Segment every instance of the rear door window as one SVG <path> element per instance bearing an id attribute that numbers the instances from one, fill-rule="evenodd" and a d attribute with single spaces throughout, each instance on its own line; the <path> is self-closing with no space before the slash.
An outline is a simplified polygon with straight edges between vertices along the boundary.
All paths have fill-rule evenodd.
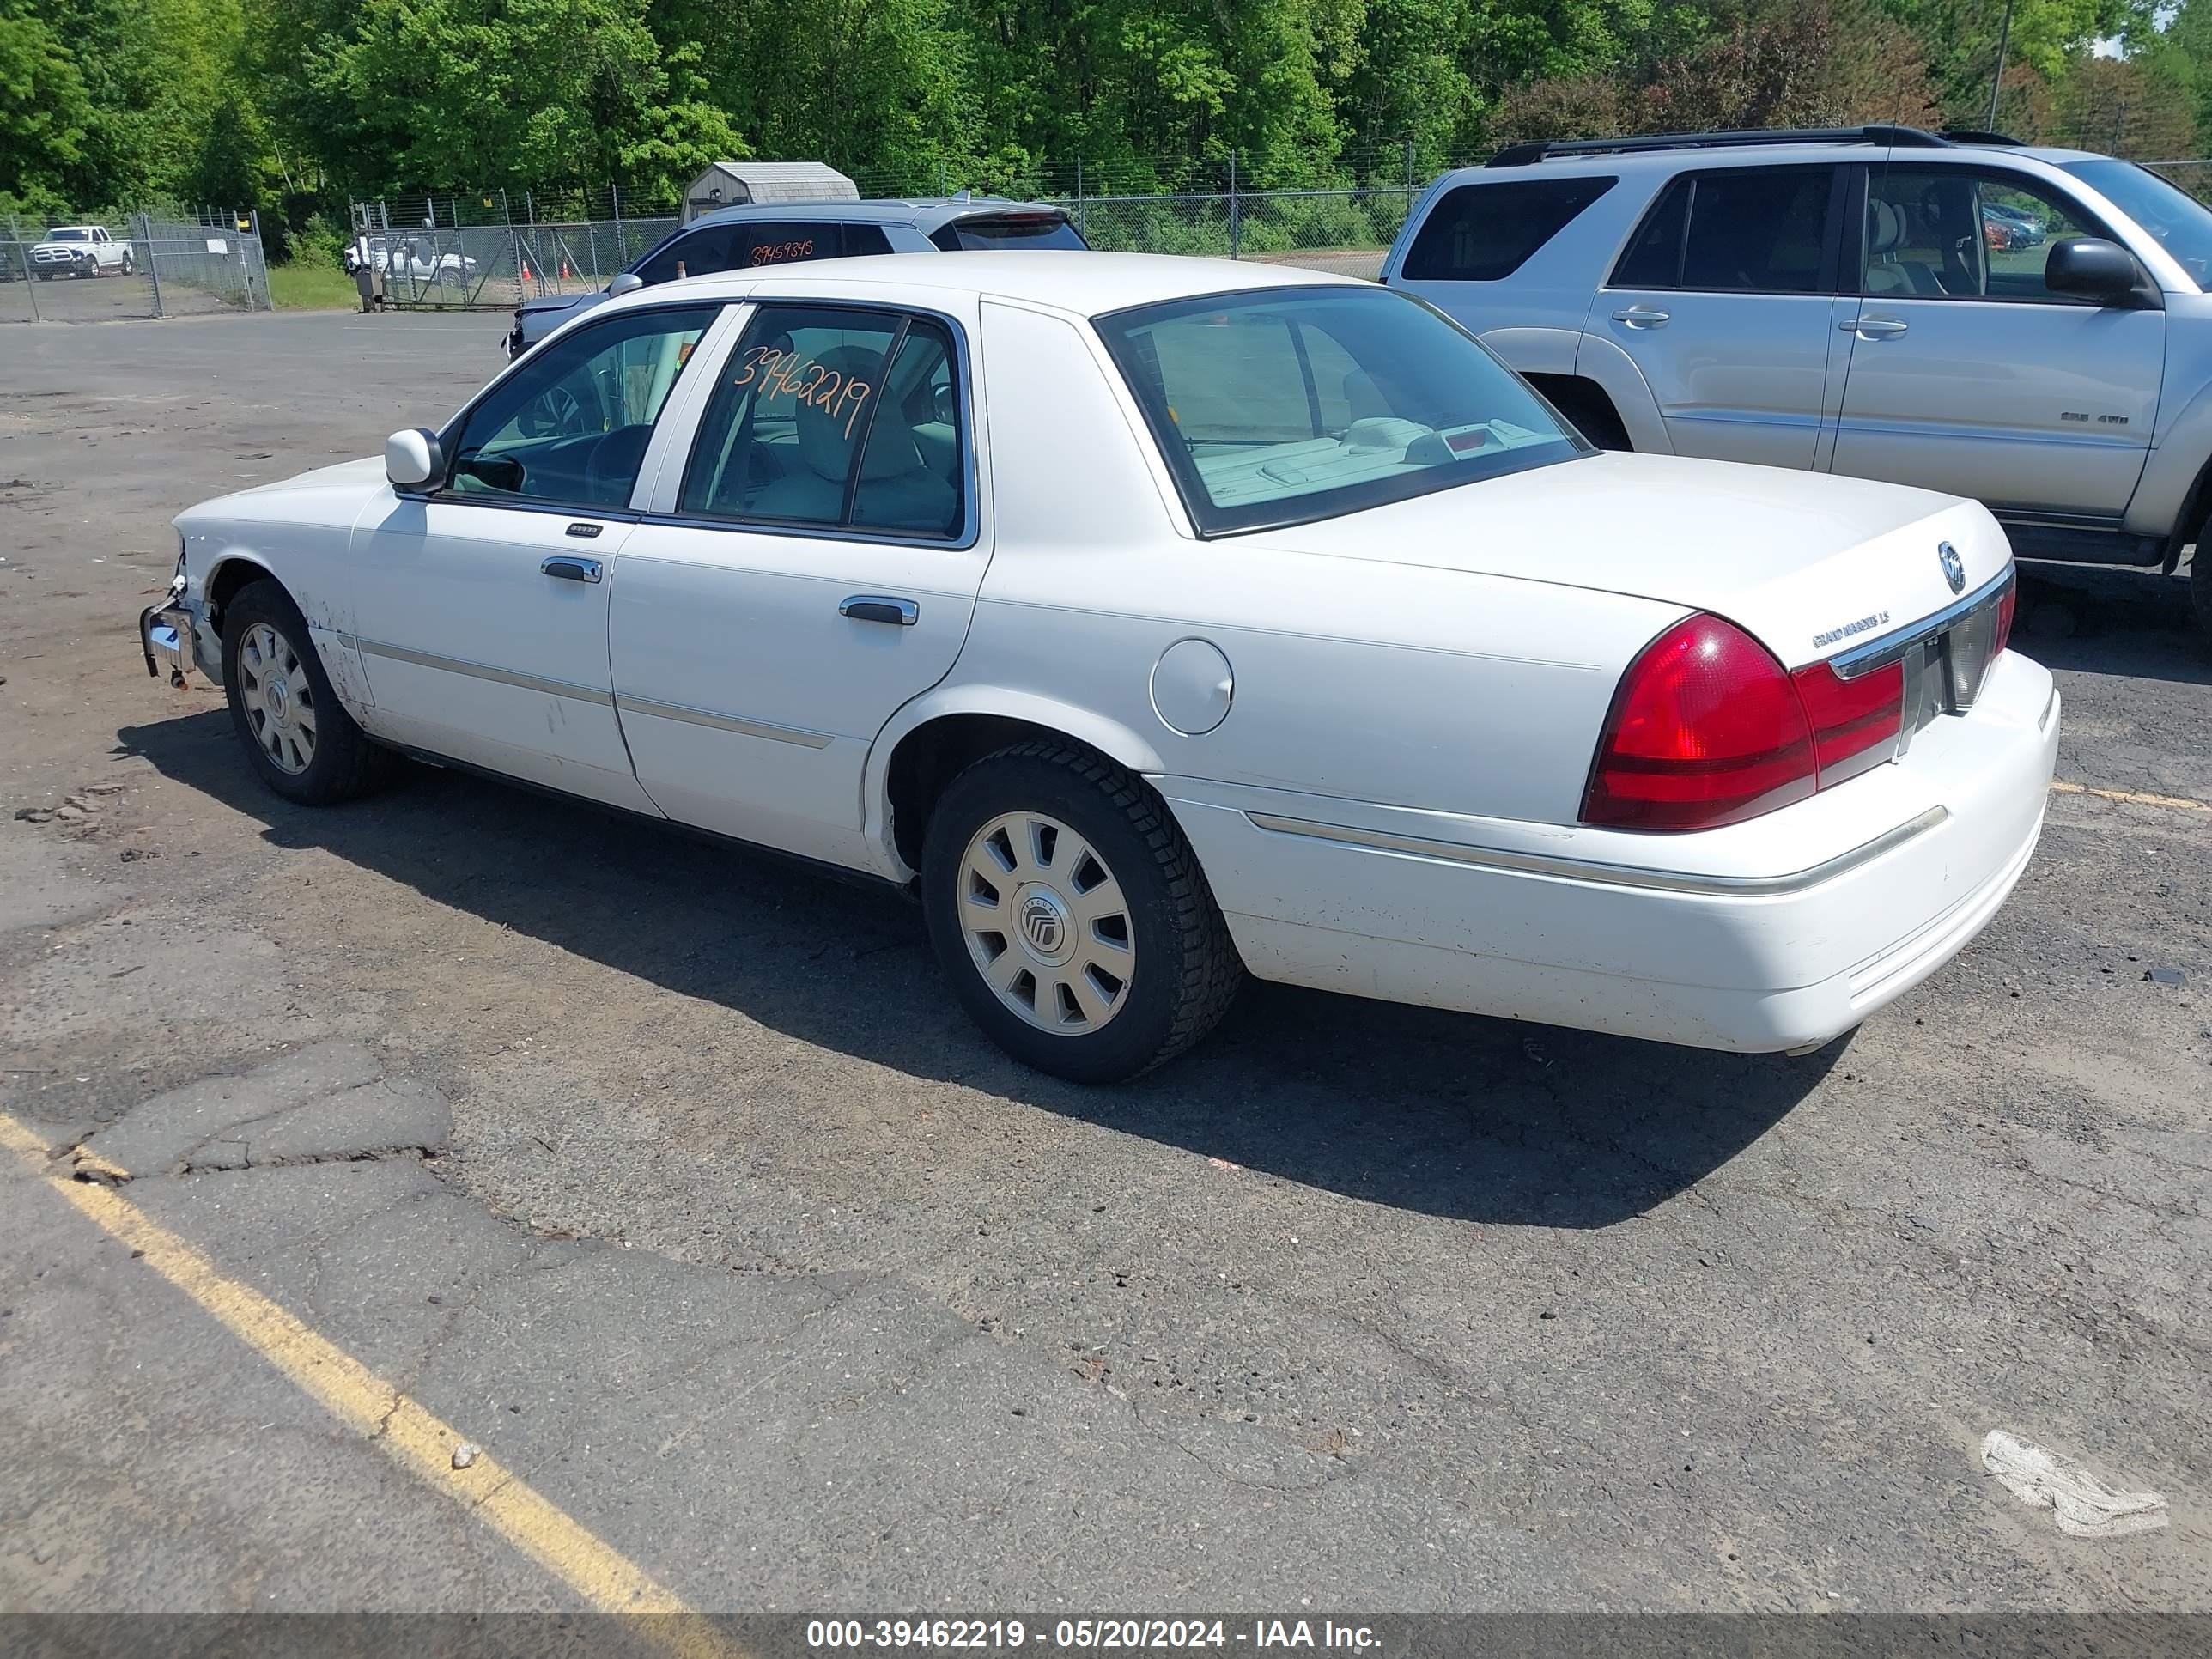
<path id="1" fill-rule="evenodd" d="M 890 253 L 893 250 L 883 229 L 875 224 L 848 223 L 842 227 L 842 253 L 845 258 Z"/>
<path id="2" fill-rule="evenodd" d="M 946 327 L 934 319 L 880 311 L 780 304 L 760 307 L 727 363 L 705 411 L 681 492 L 679 508 L 686 515 L 927 538 L 951 537 L 962 526 L 964 480 L 961 398 L 953 342 Z"/>
<path id="3" fill-rule="evenodd" d="M 1829 291 L 1837 220 L 1834 167 L 1812 167 L 1704 172 L 1680 178 L 1647 216 L 1614 270 L 1612 287 L 1774 294 L 1812 294 Z"/>
<path id="4" fill-rule="evenodd" d="M 844 252 L 842 234 L 844 228 L 835 222 L 766 222 L 743 226 L 732 264 L 750 269 L 838 258 Z"/>
<path id="5" fill-rule="evenodd" d="M 1495 281 L 1509 276 L 1619 181 L 1616 177 L 1582 177 L 1462 185 L 1447 192 L 1425 220 L 1407 256 L 1401 274 L 1407 280 Z"/>

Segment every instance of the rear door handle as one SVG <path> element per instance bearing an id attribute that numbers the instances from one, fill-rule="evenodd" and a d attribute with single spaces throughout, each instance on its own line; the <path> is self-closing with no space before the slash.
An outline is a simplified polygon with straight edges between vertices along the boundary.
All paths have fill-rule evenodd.
<path id="1" fill-rule="evenodd" d="M 919 607 L 915 602 L 902 598 L 876 595 L 855 595 L 846 599 L 838 606 L 839 614 L 848 618 L 898 626 L 915 626 L 918 621 Z"/>
<path id="2" fill-rule="evenodd" d="M 1655 328 L 1665 325 L 1670 319 L 1670 313 L 1638 303 L 1612 313 L 1614 320 L 1621 322 L 1632 328 Z"/>
<path id="3" fill-rule="evenodd" d="M 541 572 L 548 577 L 595 585 L 602 580 L 603 568 L 600 561 L 569 555 L 556 555 L 545 557 L 541 563 Z"/>
<path id="4" fill-rule="evenodd" d="M 1905 321 L 1888 319 L 1862 317 L 1838 325 L 1842 331 L 1855 333 L 1861 337 L 1871 340 L 1882 340 L 1898 337 L 1907 332 L 1908 325 Z"/>

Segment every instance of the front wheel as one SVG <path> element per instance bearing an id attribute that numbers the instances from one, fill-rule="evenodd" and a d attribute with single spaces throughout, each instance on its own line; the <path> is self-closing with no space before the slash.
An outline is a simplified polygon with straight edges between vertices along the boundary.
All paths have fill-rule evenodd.
<path id="1" fill-rule="evenodd" d="M 224 609 L 222 663 L 227 696 L 234 727 L 262 781 L 278 795 L 307 805 L 329 805 L 366 793 L 384 780 L 393 757 L 371 741 L 339 702 L 312 643 L 307 623 L 277 581 L 264 578 L 241 589 Z"/>
<path id="2" fill-rule="evenodd" d="M 1163 1064 L 1195 1043 L 1219 1021 L 1244 978 L 1243 966 L 1194 854 L 1160 799 L 1126 770 L 1089 752 L 1042 740 L 1017 745 L 975 762 L 952 781 L 931 816 L 921 862 L 922 901 L 933 945 L 965 1010 L 994 1040 L 1025 1065 L 1080 1083 L 1120 1082 Z"/>

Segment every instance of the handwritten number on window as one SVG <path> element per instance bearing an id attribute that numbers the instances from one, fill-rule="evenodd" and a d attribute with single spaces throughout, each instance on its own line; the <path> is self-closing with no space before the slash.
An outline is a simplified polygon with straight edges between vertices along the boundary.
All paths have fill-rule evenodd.
<path id="1" fill-rule="evenodd" d="M 824 410 L 833 417 L 844 416 L 844 434 L 849 441 L 854 422 L 873 388 L 870 383 L 844 375 L 799 352 L 782 352 L 772 346 L 754 347 L 744 353 L 741 372 L 734 378 L 733 386 L 741 387 L 758 382 L 758 398 L 763 404 L 786 396 Z"/>

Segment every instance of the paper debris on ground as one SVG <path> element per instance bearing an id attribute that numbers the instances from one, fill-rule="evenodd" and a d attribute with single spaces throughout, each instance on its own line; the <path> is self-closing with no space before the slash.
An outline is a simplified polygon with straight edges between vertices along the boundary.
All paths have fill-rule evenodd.
<path id="1" fill-rule="evenodd" d="M 2054 1510 L 2058 1528 L 2069 1537 L 2113 1537 L 2166 1527 L 2168 1519 L 2166 1498 L 2155 1492 L 2117 1492 L 2085 1469 L 2064 1464 L 2045 1449 L 2001 1430 L 1992 1430 L 1981 1444 L 1984 1466 L 2026 1504 Z"/>

